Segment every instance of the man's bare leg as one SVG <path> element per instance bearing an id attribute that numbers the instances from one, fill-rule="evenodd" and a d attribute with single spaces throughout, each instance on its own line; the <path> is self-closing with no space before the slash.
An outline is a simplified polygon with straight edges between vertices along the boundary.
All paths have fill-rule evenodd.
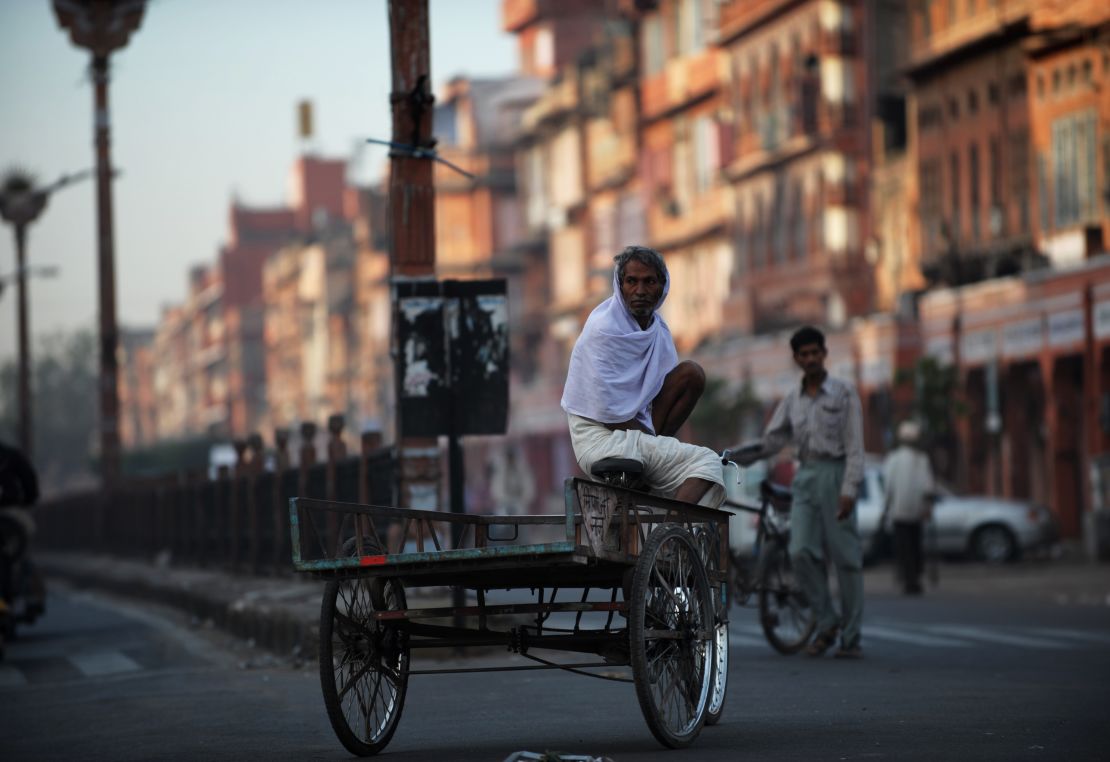
<path id="1" fill-rule="evenodd" d="M 652 405 L 653 426 L 657 435 L 666 436 L 673 436 L 688 418 L 705 388 L 706 376 L 701 366 L 692 361 L 683 361 L 668 373 L 660 391 L 654 399 Z"/>
<path id="2" fill-rule="evenodd" d="M 675 494 L 674 499 L 689 503 L 697 504 L 707 492 L 715 483 L 704 479 L 692 477 L 685 480 L 679 487 Z"/>

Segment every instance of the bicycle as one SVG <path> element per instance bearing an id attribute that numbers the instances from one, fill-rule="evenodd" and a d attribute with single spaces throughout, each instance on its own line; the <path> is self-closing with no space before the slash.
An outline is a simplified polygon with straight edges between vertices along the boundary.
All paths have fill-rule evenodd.
<path id="1" fill-rule="evenodd" d="M 816 624 L 812 609 L 794 574 L 789 553 L 789 528 L 787 524 L 792 497 L 791 489 L 763 479 L 760 484 L 760 504 L 758 508 L 727 499 L 722 507 L 758 516 L 753 558 L 748 559 L 729 547 L 728 601 L 744 607 L 756 595 L 762 630 L 770 645 L 779 653 L 790 655 L 801 651 L 812 637 Z M 722 459 L 729 459 L 727 450 Z"/>

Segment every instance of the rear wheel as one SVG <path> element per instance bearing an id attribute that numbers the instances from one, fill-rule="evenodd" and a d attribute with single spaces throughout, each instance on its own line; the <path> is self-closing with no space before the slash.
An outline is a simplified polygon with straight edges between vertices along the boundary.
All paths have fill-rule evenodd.
<path id="1" fill-rule="evenodd" d="M 784 543 L 767 544 L 765 551 L 768 555 L 763 563 L 759 598 L 760 620 L 765 636 L 770 644 L 776 651 L 787 655 L 797 653 L 807 644 L 815 628 L 816 623 L 810 603 L 802 590 L 794 573 L 790 557 Z"/>
<path id="2" fill-rule="evenodd" d="M 1018 548 L 1016 540 L 1012 532 L 1004 526 L 998 525 L 988 525 L 977 530 L 972 539 L 972 546 L 975 557 L 983 561 L 994 563 L 1001 563 L 1013 560 L 1018 556 Z"/>
<path id="3" fill-rule="evenodd" d="M 373 619 L 373 612 L 402 610 L 407 607 L 403 586 L 397 579 L 358 578 L 330 581 L 325 590 L 321 615 L 319 659 L 322 691 L 328 716 L 337 737 L 350 753 L 361 756 L 375 755 L 388 744 L 399 722 L 407 689 L 409 662 L 408 635 L 394 624 Z"/>
<path id="4" fill-rule="evenodd" d="M 714 605 L 704 565 L 691 534 L 678 525 L 665 524 L 656 528 L 649 537 L 636 563 L 633 579 L 629 629 L 632 668 L 639 703 L 650 730 L 663 745 L 672 748 L 688 746 L 698 735 L 705 721 L 713 682 L 716 629 Z"/>

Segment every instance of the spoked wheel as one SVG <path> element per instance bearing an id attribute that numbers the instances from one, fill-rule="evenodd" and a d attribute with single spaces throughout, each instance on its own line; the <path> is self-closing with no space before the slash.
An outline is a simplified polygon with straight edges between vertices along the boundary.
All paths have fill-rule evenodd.
<path id="1" fill-rule="evenodd" d="M 722 716 L 727 691 L 728 675 L 729 643 L 728 623 L 727 619 L 728 603 L 724 583 L 715 587 L 714 602 L 716 613 L 716 624 L 714 632 L 714 652 L 713 675 L 709 703 L 706 714 L 706 725 L 716 725 Z"/>
<path id="2" fill-rule="evenodd" d="M 705 568 L 691 534 L 675 524 L 665 524 L 656 528 L 649 537 L 636 563 L 633 579 L 629 629 L 632 668 L 638 699 L 647 724 L 657 739 L 665 746 L 676 748 L 687 746 L 697 737 L 706 718 L 713 681 L 715 630 L 715 612 Z"/>
<path id="3" fill-rule="evenodd" d="M 710 586 L 715 615 L 713 674 L 705 725 L 716 725 L 722 716 L 727 691 L 729 650 L 728 619 L 729 596 L 728 582 Z M 707 572 L 718 570 L 716 543 L 711 534 L 700 527 L 695 527 L 693 534 L 695 542 Z"/>
<path id="4" fill-rule="evenodd" d="M 354 755 L 369 756 L 378 753 L 389 743 L 401 716 L 408 682 L 409 658 L 408 636 L 394 624 L 372 619 L 373 612 L 405 609 L 407 605 L 403 585 L 396 579 L 360 578 L 330 581 L 325 590 L 321 615 L 319 659 L 322 690 L 328 717 L 337 736 L 345 748 Z"/>
<path id="5" fill-rule="evenodd" d="M 768 555 L 764 564 L 759 595 L 759 606 L 761 625 L 768 642 L 776 651 L 787 655 L 797 653 L 807 644 L 813 633 L 816 623 L 810 603 L 802 590 L 794 573 L 790 557 L 785 544 L 777 543 L 766 548 Z"/>

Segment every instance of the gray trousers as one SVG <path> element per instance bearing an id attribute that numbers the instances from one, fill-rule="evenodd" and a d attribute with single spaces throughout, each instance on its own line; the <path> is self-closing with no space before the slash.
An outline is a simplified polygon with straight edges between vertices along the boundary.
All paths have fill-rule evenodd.
<path id="1" fill-rule="evenodd" d="M 842 645 L 851 646 L 859 645 L 863 603 L 862 551 L 855 512 L 842 522 L 836 519 L 840 491 L 845 467 L 843 461 L 810 461 L 803 464 L 795 476 L 792 487 L 791 530 L 789 550 L 799 582 L 813 606 L 819 633 L 839 627 Z M 837 571 L 840 597 L 840 616 L 834 609 L 829 591 L 825 559 L 826 548 Z"/>

